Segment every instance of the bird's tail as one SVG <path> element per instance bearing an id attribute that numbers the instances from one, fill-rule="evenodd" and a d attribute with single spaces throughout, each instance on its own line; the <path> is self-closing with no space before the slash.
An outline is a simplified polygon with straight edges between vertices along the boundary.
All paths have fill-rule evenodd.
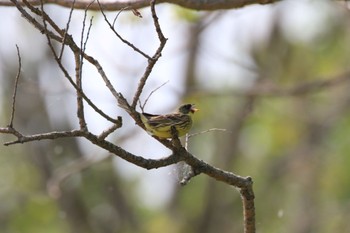
<path id="1" fill-rule="evenodd" d="M 129 104 L 125 98 L 121 93 L 118 93 L 118 97 L 117 102 L 118 100 L 118 106 L 122 108 L 130 114 L 132 114 L 131 106 Z"/>
<path id="2" fill-rule="evenodd" d="M 127 112 L 131 115 L 130 116 L 134 118 L 138 118 L 144 125 L 146 120 L 147 122 L 147 118 L 144 117 L 143 114 L 140 113 L 134 110 L 129 104 L 125 98 L 121 93 L 118 93 L 118 97 L 117 102 L 118 102 L 118 106 L 122 108 Z M 139 126 L 143 127 L 142 125 Z"/>

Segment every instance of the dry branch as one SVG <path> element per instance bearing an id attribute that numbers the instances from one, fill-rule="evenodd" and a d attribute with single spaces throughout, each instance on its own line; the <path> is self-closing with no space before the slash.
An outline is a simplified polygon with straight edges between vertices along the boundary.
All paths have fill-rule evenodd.
<path id="1" fill-rule="evenodd" d="M 21 60 L 20 51 L 18 45 L 16 45 L 18 59 L 19 67 L 18 65 L 18 70 L 15 81 L 14 89 L 12 99 L 12 105 L 11 116 L 10 120 L 9 127 L 13 127 L 13 123 L 15 114 L 15 107 L 17 92 L 18 84 L 21 73 L 22 64 Z"/>
<path id="2" fill-rule="evenodd" d="M 186 8 L 196 10 L 209 10 L 230 9 L 241 8 L 253 4 L 270 4 L 281 0 L 205 0 L 160 0 L 156 3 L 168 3 L 180 6 Z M 128 1 L 111 1 L 101 2 L 102 9 L 105 11 L 116 11 L 121 10 L 124 8 L 137 9 L 149 6 L 149 0 L 130 0 Z M 70 1 L 64 0 L 44 0 L 43 3 L 46 4 L 54 4 L 65 7 L 71 8 L 73 4 L 75 9 L 86 9 L 90 2 L 85 0 Z M 100 11 L 100 6 L 96 1 L 91 4 L 89 9 L 91 10 Z M 0 0 L 0 6 L 13 6 L 13 4 L 7 0 Z M 32 0 L 29 2 L 33 5 L 40 5 L 42 1 L 38 0 Z"/>

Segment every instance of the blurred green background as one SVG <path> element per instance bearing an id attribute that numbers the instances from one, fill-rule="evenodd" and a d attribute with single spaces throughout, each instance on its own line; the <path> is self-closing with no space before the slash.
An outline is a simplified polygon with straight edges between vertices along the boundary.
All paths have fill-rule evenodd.
<path id="1" fill-rule="evenodd" d="M 321 233 L 350 231 L 350 66 L 350 18 L 348 6 L 340 1 L 286 1 L 265 6 L 255 5 L 236 10 L 209 12 L 195 12 L 168 5 L 157 5 L 160 22 L 165 35 L 169 39 L 161 59 L 153 71 L 142 97 L 143 102 L 150 92 L 165 82 L 169 82 L 152 95 L 145 110 L 154 113 L 167 113 L 183 102 L 193 102 L 201 111 L 195 115 L 193 133 L 215 128 L 227 130 L 200 134 L 189 139 L 189 152 L 219 168 L 244 176 L 251 176 L 254 182 L 257 232 L 278 233 Z M 60 139 L 0 147 L 0 228 L 2 233 L 104 233 L 121 232 L 168 233 L 243 232 L 242 206 L 238 190 L 203 175 L 196 177 L 183 188 L 178 183 L 186 169 L 183 164 L 150 171 L 140 169 L 113 156 L 81 139 Z M 22 61 L 21 79 L 19 83 L 14 127 L 25 134 L 31 134 L 77 128 L 74 91 L 57 67 L 47 46 L 46 38 L 25 21 L 15 9 L 1 7 L 0 13 L 4 19 L 0 24 L 0 62 L 0 126 L 5 127 L 10 119 L 13 87 L 18 67 L 18 60 L 15 45 L 19 45 Z M 88 12 L 94 19 L 86 52 L 99 60 L 118 91 L 123 92 L 130 100 L 147 63 L 113 35 L 99 13 Z M 116 102 L 105 87 L 97 73 L 89 64 L 84 64 L 84 90 L 94 102 L 110 115 L 123 115 L 124 126 L 107 139 L 131 152 L 149 158 L 160 158 L 171 153 L 135 126 L 130 117 L 117 107 Z M 140 19 L 128 12 L 123 12 L 117 20 L 117 31 L 137 46 L 151 54 L 158 45 L 149 10 L 140 10 L 144 18 Z M 88 126 L 95 133 L 101 132 L 110 125 L 90 109 L 86 108 Z M 69 10 L 55 6 L 47 6 L 48 13 L 64 28 Z M 70 29 L 75 39 L 79 41 L 84 11 L 75 11 Z M 64 63 L 74 75 L 72 55 L 66 51 Z M 1 143 L 15 139 L 8 135 L 0 135 Z M 107 13 L 111 21 L 117 13 Z"/>

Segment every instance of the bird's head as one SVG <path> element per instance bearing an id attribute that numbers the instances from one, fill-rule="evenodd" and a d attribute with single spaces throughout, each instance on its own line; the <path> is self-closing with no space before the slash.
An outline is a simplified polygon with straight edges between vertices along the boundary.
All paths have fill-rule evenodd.
<path id="1" fill-rule="evenodd" d="M 179 112 L 180 113 L 185 114 L 194 113 L 200 109 L 195 108 L 195 105 L 193 104 L 185 104 L 181 106 L 180 106 L 178 110 Z"/>

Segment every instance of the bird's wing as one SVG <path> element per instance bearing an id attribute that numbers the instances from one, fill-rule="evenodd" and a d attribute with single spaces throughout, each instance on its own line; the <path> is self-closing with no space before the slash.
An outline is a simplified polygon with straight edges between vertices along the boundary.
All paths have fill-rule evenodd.
<path id="1" fill-rule="evenodd" d="M 188 116 L 181 114 L 177 114 L 159 115 L 154 115 L 148 114 L 150 115 L 146 116 L 148 120 L 148 124 L 151 126 L 156 128 L 159 127 L 174 126 L 182 124 L 185 120 L 186 121 Z"/>

